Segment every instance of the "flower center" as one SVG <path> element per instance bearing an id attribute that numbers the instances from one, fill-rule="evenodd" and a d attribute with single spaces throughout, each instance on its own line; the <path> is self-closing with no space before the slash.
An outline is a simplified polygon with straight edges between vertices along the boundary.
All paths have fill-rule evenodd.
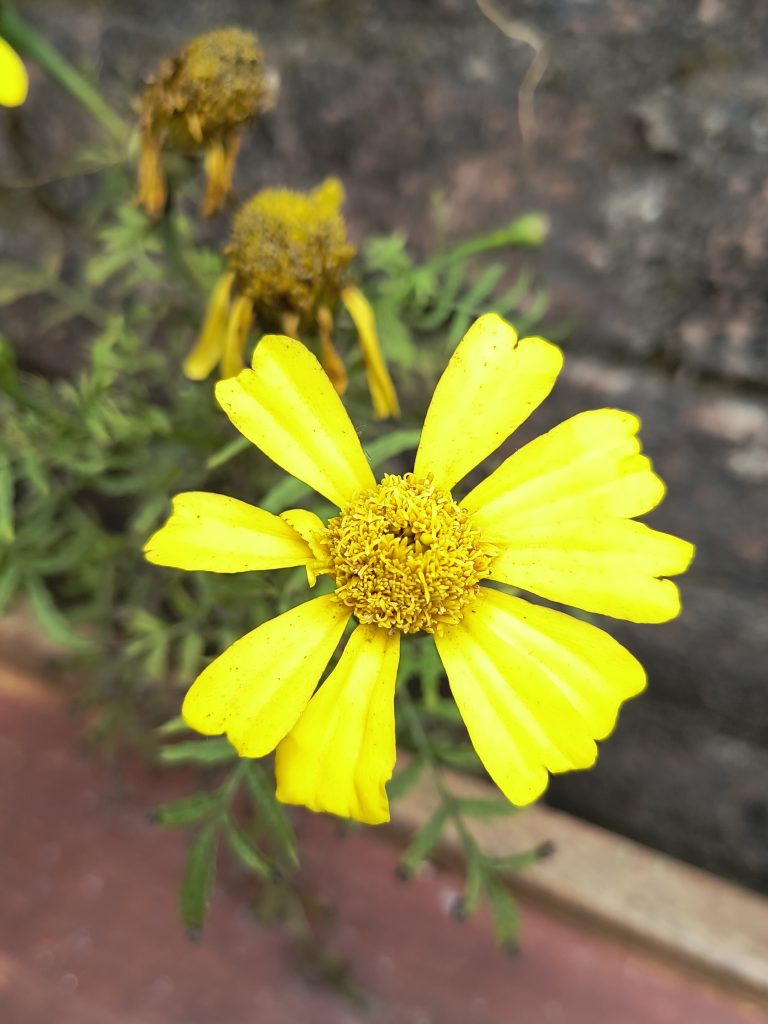
<path id="1" fill-rule="evenodd" d="M 238 290 L 252 299 L 259 319 L 279 324 L 282 313 L 294 313 L 303 322 L 312 320 L 318 306 L 324 302 L 336 303 L 348 265 L 356 251 L 347 240 L 345 224 L 340 211 L 343 195 L 341 183 L 334 179 L 328 179 L 310 193 L 299 193 L 284 189 L 264 189 L 242 207 L 234 219 L 231 241 L 227 249 L 230 268 L 235 274 Z"/>
<path id="2" fill-rule="evenodd" d="M 320 542 L 327 563 L 322 569 L 336 579 L 336 599 L 351 610 L 361 623 L 374 623 L 383 628 L 396 629 L 406 633 L 439 631 L 442 625 L 460 622 L 467 604 L 477 595 L 479 581 L 487 575 L 496 550 L 482 542 L 479 529 L 472 525 L 467 511 L 459 507 L 448 492 L 436 486 L 430 477 L 421 480 L 408 473 L 405 476 L 386 475 L 378 486 L 361 492 L 329 525 Z"/>

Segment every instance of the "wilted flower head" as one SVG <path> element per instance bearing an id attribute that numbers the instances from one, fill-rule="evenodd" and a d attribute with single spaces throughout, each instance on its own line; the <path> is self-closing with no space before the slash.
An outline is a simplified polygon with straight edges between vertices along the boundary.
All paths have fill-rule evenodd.
<path id="1" fill-rule="evenodd" d="M 208 215 L 219 208 L 230 190 L 233 166 L 239 147 L 238 126 L 268 109 L 274 101 L 275 84 L 266 71 L 262 49 L 255 35 L 237 28 L 226 28 L 207 33 L 191 40 L 178 56 L 164 59 L 156 76 L 150 79 L 139 101 L 142 141 L 139 187 L 139 200 L 152 215 L 158 213 L 165 202 L 165 185 L 160 162 L 160 150 L 165 147 L 184 152 L 205 151 L 208 184 L 203 211 Z"/>
<path id="2" fill-rule="evenodd" d="M 14 107 L 22 105 L 27 97 L 28 87 L 28 78 L 24 64 L 16 52 L 4 38 L 0 37 L 0 105 L 8 107 Z"/>
<path id="3" fill-rule="evenodd" d="M 283 189 L 269 189 L 261 191 L 242 207 L 234 219 L 231 241 L 227 251 L 237 290 L 251 297 L 257 315 L 263 320 L 278 323 L 284 315 L 298 316 L 300 327 L 312 324 L 321 305 L 335 302 L 342 290 L 346 268 L 357 252 L 347 239 L 346 228 L 340 209 L 344 196 L 343 186 L 337 179 L 329 179 L 307 194 Z"/>
<path id="4" fill-rule="evenodd" d="M 381 418 L 399 413 L 395 391 L 381 355 L 372 310 L 360 291 L 346 282 L 346 269 L 357 252 L 348 239 L 340 207 L 344 198 L 343 186 L 337 179 L 329 179 L 307 194 L 284 189 L 264 189 L 247 202 L 235 216 L 230 243 L 226 248 L 228 270 L 215 287 L 199 342 L 184 364 L 185 373 L 193 379 L 205 379 L 220 360 L 222 377 L 235 376 L 243 367 L 243 351 L 254 317 L 262 329 L 276 328 L 294 337 L 303 332 L 319 334 L 322 365 L 339 393 L 345 392 L 347 379 L 343 363 L 332 343 L 333 309 L 340 301 L 346 306 L 358 330 L 375 411 Z"/>

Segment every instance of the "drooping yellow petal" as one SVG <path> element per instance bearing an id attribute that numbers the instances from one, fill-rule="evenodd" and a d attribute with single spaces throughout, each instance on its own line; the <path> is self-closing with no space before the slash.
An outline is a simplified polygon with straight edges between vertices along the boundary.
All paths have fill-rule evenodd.
<path id="1" fill-rule="evenodd" d="M 138 175 L 137 202 L 142 206 L 150 217 L 157 217 L 164 209 L 167 199 L 167 193 L 164 172 L 161 157 L 161 141 L 151 128 L 145 128 L 141 133 Z"/>
<path id="2" fill-rule="evenodd" d="M 592 612 L 637 622 L 656 623 L 668 621 L 680 613 L 680 601 L 677 586 L 664 577 L 681 573 L 688 568 L 694 553 L 693 545 L 677 537 L 656 531 L 633 520 L 603 518 L 525 525 L 505 541 L 503 549 L 491 566 L 489 577 L 548 599 Z"/>
<path id="3" fill-rule="evenodd" d="M 203 216 L 211 216 L 223 206 L 231 191 L 235 163 L 240 147 L 240 135 L 234 131 L 225 140 L 217 139 L 210 144 L 205 154 L 204 163 L 206 178 L 206 189 L 203 204 Z"/>
<path id="4" fill-rule="evenodd" d="M 367 299 L 357 287 L 349 285 L 342 290 L 341 298 L 356 327 L 367 376 L 374 412 L 377 418 L 399 417 L 400 411 L 396 391 L 383 358 L 379 342 L 373 311 Z"/>
<path id="5" fill-rule="evenodd" d="M 244 368 L 244 351 L 253 318 L 253 306 L 251 298 L 241 294 L 236 299 L 232 307 L 230 318 L 227 327 L 221 370 L 222 379 L 234 377 Z"/>
<path id="6" fill-rule="evenodd" d="M 0 37 L 0 105 L 8 107 L 16 107 L 22 105 L 27 98 L 28 90 L 28 77 L 26 69 L 21 59 L 16 52 L 4 38 Z"/>
<path id="7" fill-rule="evenodd" d="M 637 432 L 641 423 L 633 414 L 613 409 L 600 409 L 576 415 L 519 449 L 467 495 L 460 504 L 473 513 L 473 520 L 490 542 L 511 540 L 522 526 L 578 519 L 597 519 L 603 516 L 631 518 L 646 513 L 660 502 L 665 492 L 664 484 L 651 470 L 650 461 L 641 454 Z"/>
<path id="8" fill-rule="evenodd" d="M 338 506 L 344 505 L 360 490 L 374 486 L 375 481 L 354 428 L 339 398 L 316 358 L 299 342 L 284 336 L 268 335 L 256 345 L 251 370 L 244 370 L 235 378 L 218 382 L 216 395 L 222 407 L 238 430 L 287 472 L 312 487 Z"/>
<path id="9" fill-rule="evenodd" d="M 241 756 L 257 758 L 270 753 L 291 729 L 306 706 L 343 633 L 350 614 L 333 599 L 332 594 L 306 602 L 265 623 L 237 641 L 203 671 L 193 684 L 183 703 L 182 714 L 189 727 L 206 735 L 225 734 Z"/>
<path id="10" fill-rule="evenodd" d="M 534 337 L 518 340 L 514 328 L 495 314 L 486 314 L 476 321 L 461 341 L 437 385 L 427 413 L 415 462 L 414 473 L 420 477 L 433 474 L 436 485 L 450 489 L 503 442 L 550 393 L 562 365 L 562 353 L 556 346 L 543 339 Z"/>
<path id="11" fill-rule="evenodd" d="M 447 627 L 435 640 L 453 694 L 475 748 L 490 775 L 513 804 L 525 805 L 539 797 L 546 787 L 549 773 L 589 767 L 597 757 L 596 739 L 602 739 L 612 730 L 620 703 L 644 689 L 645 673 L 638 661 L 614 639 L 593 625 L 559 612 L 484 588 L 459 625 Z"/>
<path id="12" fill-rule="evenodd" d="M 399 653 L 400 636 L 373 625 L 359 625 L 352 634 L 337 666 L 310 701 L 295 726 L 277 748 L 275 766 L 278 800 L 377 825 L 389 820 L 389 809 L 385 786 L 392 774 L 396 755 L 395 738 L 394 695 Z"/>
<path id="13" fill-rule="evenodd" d="M 211 294 L 199 339 L 183 364 L 183 371 L 186 377 L 192 380 L 201 380 L 206 379 L 224 354 L 230 312 L 229 307 L 231 290 L 234 280 L 234 273 L 226 273 L 219 278 Z"/>
<path id="14" fill-rule="evenodd" d="M 235 498 L 206 492 L 184 492 L 173 498 L 173 511 L 168 521 L 147 542 L 143 553 L 149 562 L 189 570 L 199 570 L 226 573 L 274 569 L 308 564 L 314 557 L 308 545 L 290 525 L 281 518 Z"/>
<path id="15" fill-rule="evenodd" d="M 321 364 L 332 383 L 338 395 L 344 395 L 347 389 L 348 381 L 346 369 L 342 360 L 332 341 L 332 334 L 333 320 L 330 311 L 327 307 L 323 306 L 317 310 L 317 321 L 320 335 L 321 347 Z M 295 336 L 295 331 L 288 331 L 289 336 Z"/>

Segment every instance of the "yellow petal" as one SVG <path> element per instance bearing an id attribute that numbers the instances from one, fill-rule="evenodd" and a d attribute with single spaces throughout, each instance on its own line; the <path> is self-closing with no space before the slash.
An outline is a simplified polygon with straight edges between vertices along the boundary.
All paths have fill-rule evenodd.
<path id="1" fill-rule="evenodd" d="M 396 758 L 394 704 L 394 695 L 399 653 L 400 636 L 371 625 L 359 625 L 351 636 L 337 666 L 312 698 L 295 726 L 277 748 L 275 766 L 278 800 L 372 824 L 389 821 L 389 809 L 385 786 L 392 774 Z"/>
<path id="2" fill-rule="evenodd" d="M 143 207 L 150 217 L 157 217 L 165 207 L 167 200 L 167 190 L 161 156 L 161 141 L 151 128 L 145 128 L 141 134 L 138 174 L 137 203 Z"/>
<path id="3" fill-rule="evenodd" d="M 182 716 L 191 728 L 206 735 L 225 733 L 240 755 L 246 757 L 261 757 L 272 751 L 290 730 L 307 704 L 344 631 L 349 615 L 329 594 L 307 602 L 265 623 L 237 641 L 203 671 L 193 684 L 183 703 Z"/>
<path id="4" fill-rule="evenodd" d="M 358 288 L 350 285 L 344 288 L 341 293 L 341 298 L 356 327 L 367 376 L 374 412 L 377 418 L 399 417 L 400 411 L 396 391 L 383 358 L 379 342 L 373 310 L 366 298 Z"/>
<path id="5" fill-rule="evenodd" d="M 641 422 L 629 413 L 612 409 L 602 409 L 582 413 L 567 420 L 520 449 L 507 459 L 462 501 L 461 505 L 473 513 L 473 521 L 491 542 L 512 539 L 522 525 L 609 516 L 630 518 L 646 513 L 660 502 L 665 492 L 664 484 L 651 470 L 650 461 L 640 454 L 640 443 L 636 435 Z"/>
<path id="6" fill-rule="evenodd" d="M 374 486 L 375 481 L 353 426 L 339 398 L 315 357 L 299 342 L 284 336 L 267 335 L 256 346 L 252 362 L 253 370 L 244 370 L 236 378 L 219 382 L 216 387 L 216 395 L 222 407 L 238 430 L 287 472 L 312 487 L 341 508 L 360 490 Z"/>
<path id="7" fill-rule="evenodd" d="M 228 273 L 220 277 L 213 290 L 209 301 L 202 329 L 196 345 L 183 364 L 183 372 L 190 380 L 202 380 L 208 377 L 215 366 L 223 357 L 229 317 L 229 301 L 234 278 L 234 273 Z"/>
<path id="8" fill-rule="evenodd" d="M 314 513 L 305 509 L 291 509 L 283 512 L 280 516 L 311 546 L 316 543 L 317 536 L 325 531 L 326 527 L 322 519 Z"/>
<path id="9" fill-rule="evenodd" d="M 243 356 L 246 343 L 253 317 L 253 304 L 249 296 L 240 295 L 234 302 L 227 328 L 221 367 L 221 378 L 225 379 L 236 376 L 243 368 L 244 364 Z"/>
<path id="10" fill-rule="evenodd" d="M 240 136 L 236 133 L 231 133 L 225 141 L 219 139 L 212 142 L 207 149 L 204 161 L 206 180 L 206 190 L 203 203 L 203 215 L 207 217 L 212 215 L 223 206 L 232 189 L 232 180 L 236 158 L 240 148 Z"/>
<path id="11" fill-rule="evenodd" d="M 541 338 L 525 338 L 519 341 L 513 328 L 495 314 L 486 314 L 476 321 L 461 341 L 437 385 L 426 417 L 413 471 L 421 478 L 432 472 L 437 485 L 450 489 L 503 442 L 549 394 L 562 366 L 562 353 L 557 347 Z"/>
<path id="12" fill-rule="evenodd" d="M 28 93 L 28 78 L 25 66 L 19 56 L 6 40 L 0 37 L 0 105 L 8 107 L 16 107 L 24 103 Z"/>
<path id="13" fill-rule="evenodd" d="M 693 556 L 693 545 L 677 537 L 656 531 L 637 521 L 605 518 L 520 526 L 491 566 L 490 577 L 548 599 L 592 612 L 639 622 L 666 622 L 680 613 L 679 589 L 670 580 L 659 578 L 685 572 Z"/>
<path id="14" fill-rule="evenodd" d="M 344 395 L 348 385 L 348 378 L 344 364 L 332 341 L 332 334 L 333 320 L 330 312 L 327 307 L 323 306 L 317 310 L 317 321 L 320 335 L 321 347 L 321 365 L 331 381 L 338 395 Z M 285 332 L 290 336 L 295 337 L 295 330 Z"/>
<path id="15" fill-rule="evenodd" d="M 613 638 L 594 626 L 559 612 L 484 588 L 459 625 L 448 627 L 434 638 L 453 693 L 473 744 L 491 777 L 512 802 L 522 806 L 535 800 L 546 788 L 549 773 L 589 767 L 597 757 L 596 739 L 602 739 L 612 730 L 621 702 L 643 690 L 646 678 L 641 664 Z"/>
<path id="16" fill-rule="evenodd" d="M 147 542 L 144 551 L 148 561 L 187 570 L 200 570 L 227 573 L 283 568 L 308 564 L 314 557 L 308 545 L 287 522 L 277 516 L 232 497 L 204 492 L 185 492 L 173 498 L 173 511 L 168 521 Z"/>

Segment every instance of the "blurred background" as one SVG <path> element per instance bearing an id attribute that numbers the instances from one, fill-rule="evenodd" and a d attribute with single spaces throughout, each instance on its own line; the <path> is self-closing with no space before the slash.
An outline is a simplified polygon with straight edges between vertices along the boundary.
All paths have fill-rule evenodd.
<path id="1" fill-rule="evenodd" d="M 303 189 L 336 174 L 347 187 L 346 213 L 352 237 L 402 230 L 417 253 L 429 251 L 437 223 L 450 238 L 492 229 L 527 209 L 546 212 L 552 229 L 543 248 L 525 257 L 551 289 L 550 319 L 568 323 L 566 369 L 552 397 L 521 431 L 523 441 L 583 408 L 618 405 L 642 416 L 644 445 L 668 485 L 669 497 L 649 521 L 699 545 L 693 569 L 681 582 L 684 610 L 678 621 L 662 626 L 610 625 L 649 670 L 649 690 L 627 705 L 594 770 L 553 779 L 547 799 L 553 806 L 762 892 L 768 892 L 768 422 L 768 6 L 749 0 L 646 0 L 520 0 L 483 6 L 464 0 L 218 0 L 145 0 L 110 3 L 25 0 L 22 12 L 78 65 L 89 67 L 109 101 L 122 112 L 150 68 L 196 33 L 231 22 L 255 30 L 282 82 L 279 105 L 245 132 L 235 185 L 240 198 L 275 183 Z M 0 249 L 4 258 L 33 262 L 54 236 L 63 243 L 66 269 L 84 245 L 77 213 L 90 187 L 88 176 L 46 181 L 99 128 L 30 61 L 31 89 L 28 105 L 0 121 L 0 183 L 38 182 L 37 186 L 0 189 Z M 36 337 L 34 299 L 23 299 L 1 310 L 0 327 L 17 344 L 20 365 L 54 375 L 67 373 L 82 343 L 75 321 Z M 520 123 L 519 92 L 534 55 L 541 74 L 532 99 L 533 120 Z"/>

